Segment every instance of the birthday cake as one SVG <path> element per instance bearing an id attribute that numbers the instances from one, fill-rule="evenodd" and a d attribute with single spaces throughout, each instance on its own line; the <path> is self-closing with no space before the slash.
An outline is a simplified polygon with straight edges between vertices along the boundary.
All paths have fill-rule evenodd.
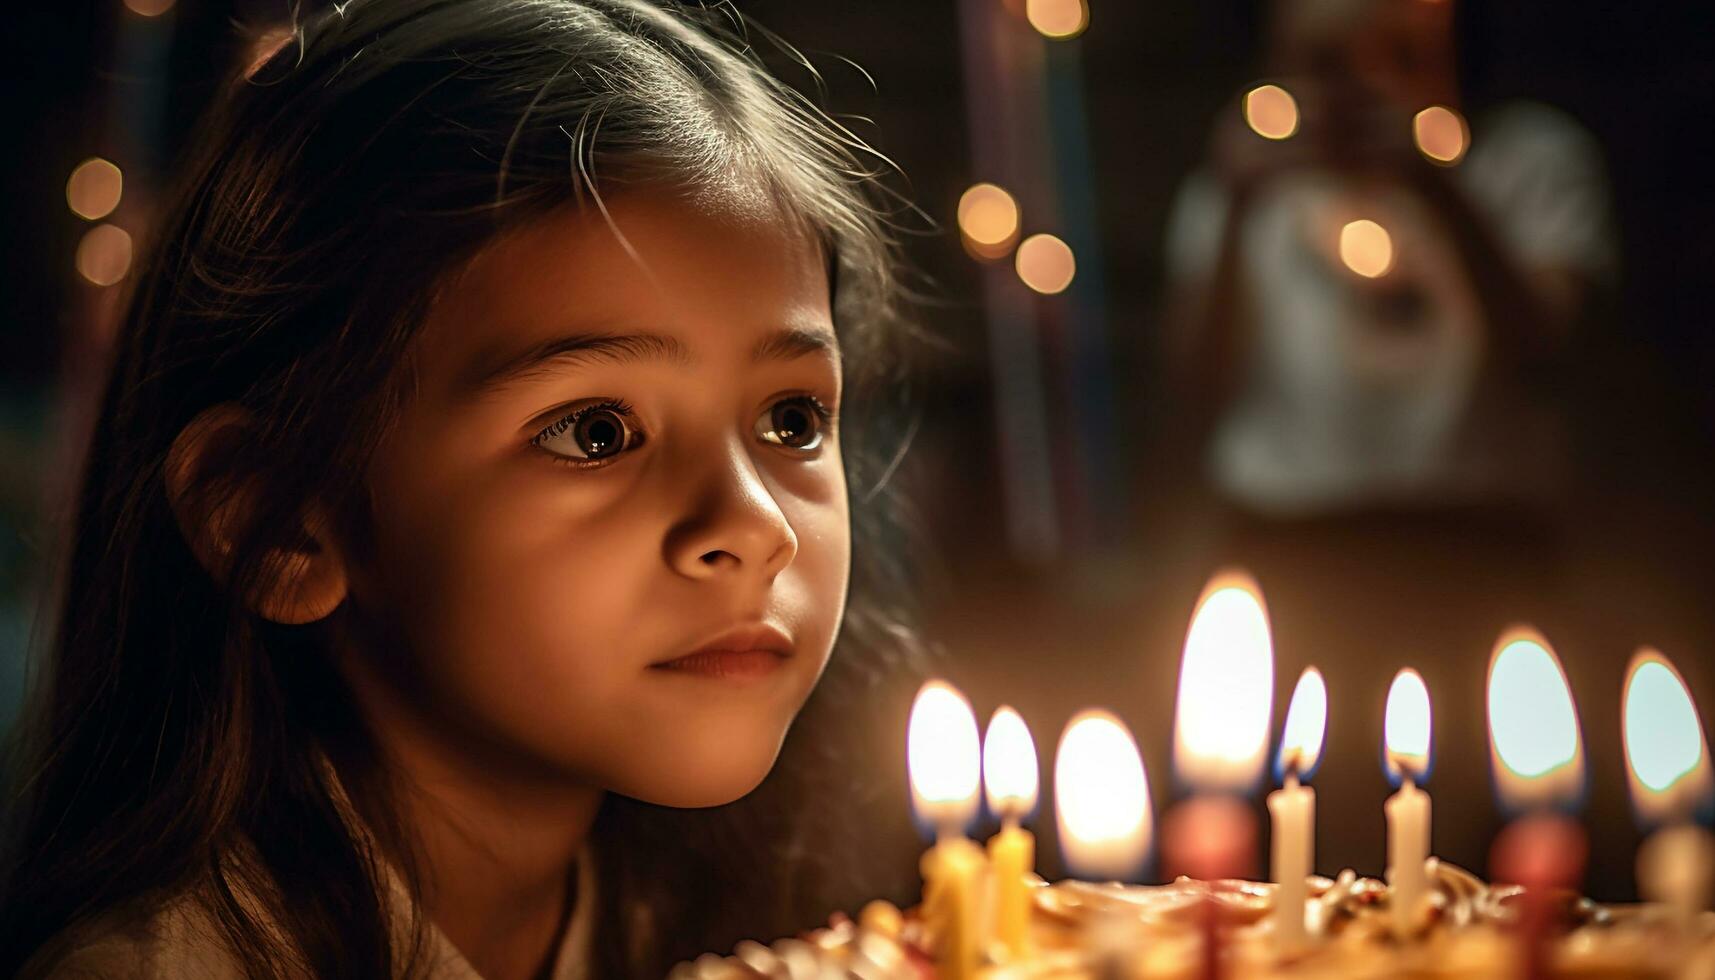
<path id="1" fill-rule="evenodd" d="M 1285 949 L 1275 936 L 1271 913 L 1276 885 L 1246 881 L 1198 882 L 1183 878 L 1164 885 L 1144 886 L 1030 879 L 1029 949 L 1018 956 L 996 946 L 985 953 L 975 975 L 985 978 L 1138 978 L 1409 977 L 1715 978 L 1715 915 L 1704 913 L 1688 920 L 1663 904 L 1601 905 L 1565 891 L 1552 896 L 1557 928 L 1542 944 L 1540 965 L 1533 966 L 1520 934 L 1525 892 L 1520 886 L 1489 885 L 1458 867 L 1430 860 L 1431 893 L 1419 928 L 1404 940 L 1394 937 L 1387 884 L 1346 871 L 1335 878 L 1309 878 L 1305 942 Z M 844 978 L 926 978 L 952 975 L 937 961 L 941 939 L 917 909 L 904 912 L 879 900 L 865 907 L 855 919 L 837 914 L 825 928 L 770 944 L 744 941 L 728 957 L 709 954 L 675 968 L 673 980 Z M 1205 944 L 1212 935 L 1218 947 L 1212 961 Z M 1205 925 L 1209 908 L 1215 911 L 1213 931 Z"/>
<path id="2" fill-rule="evenodd" d="M 729 957 L 711 953 L 675 968 L 674 980 L 845 978 L 935 980 L 1198 978 L 1202 980 L 1422 977 L 1715 979 L 1715 836 L 1699 824 L 1715 809 L 1715 776 L 1690 690 L 1665 656 L 1646 648 L 1633 657 L 1622 698 L 1626 751 L 1637 815 L 1651 835 L 1637 854 L 1641 904 L 1598 904 L 1578 894 L 1590 841 L 1574 815 L 1584 786 L 1583 752 L 1568 680 L 1546 639 L 1532 629 L 1509 629 L 1494 648 L 1488 684 L 1492 771 L 1505 808 L 1516 815 L 1496 839 L 1489 861 L 1498 885 L 1431 856 L 1429 692 L 1416 671 L 1401 669 L 1388 693 L 1383 760 L 1397 791 L 1383 806 L 1388 832 L 1385 882 L 1344 871 L 1332 879 L 1314 876 L 1315 793 L 1309 784 L 1320 758 L 1329 700 L 1320 672 L 1306 668 L 1293 693 L 1276 754 L 1277 790 L 1268 795 L 1271 882 L 1248 882 L 1260 834 L 1247 797 L 1260 777 L 1269 731 L 1274 666 L 1266 612 L 1253 580 L 1223 573 L 1204 591 L 1187 636 L 1175 723 L 1174 768 L 1191 793 L 1164 812 L 1158 851 L 1169 882 L 1140 886 L 1156 836 L 1147 774 L 1131 732 L 1118 716 L 1092 708 L 1069 720 L 1054 753 L 1054 802 L 1060 857 L 1075 879 L 1049 883 L 1034 875 L 1034 837 L 1024 826 L 1038 799 L 1039 768 L 1033 738 L 1019 713 L 1001 705 L 980 737 L 971 703 L 948 683 L 930 680 L 919 692 L 909 721 L 907 763 L 917 817 L 937 833 L 922 861 L 923 902 L 907 911 L 879 901 L 794 939 L 740 943 Z M 977 816 L 980 793 L 1001 827 L 984 848 L 965 836 Z"/>

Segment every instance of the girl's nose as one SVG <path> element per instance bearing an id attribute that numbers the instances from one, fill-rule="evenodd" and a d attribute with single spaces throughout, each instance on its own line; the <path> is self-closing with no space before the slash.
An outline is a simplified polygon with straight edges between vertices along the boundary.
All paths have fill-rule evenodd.
<path id="1" fill-rule="evenodd" d="M 795 558 L 798 545 L 795 533 L 746 452 L 735 447 L 724 464 L 706 477 L 685 517 L 668 531 L 665 546 L 666 559 L 675 571 L 691 579 L 706 579 L 735 574 L 756 575 L 763 581 L 770 581 Z"/>

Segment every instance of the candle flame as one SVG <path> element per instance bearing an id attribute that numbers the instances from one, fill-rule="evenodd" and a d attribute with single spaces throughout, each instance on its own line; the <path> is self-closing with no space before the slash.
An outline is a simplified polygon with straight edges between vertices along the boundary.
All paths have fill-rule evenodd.
<path id="1" fill-rule="evenodd" d="M 1250 791 L 1262 773 L 1269 738 L 1273 692 L 1273 653 L 1267 614 L 1255 581 L 1242 572 L 1226 571 L 1212 579 L 1198 603 L 1185 642 L 1177 701 L 1174 759 L 1175 770 L 1181 780 L 1201 792 Z"/>
<path id="2" fill-rule="evenodd" d="M 974 713 L 966 697 L 944 681 L 932 680 L 924 684 L 915 698 L 908 725 L 908 769 L 914 805 L 919 817 L 933 824 L 942 834 L 962 831 L 973 819 L 977 810 L 980 761 L 979 741 Z"/>
<path id="3" fill-rule="evenodd" d="M 1116 716 L 1101 710 L 1086 710 L 1073 717 L 1063 732 L 1056 755 L 1055 793 L 1061 850 L 1066 865 L 1075 875 L 1094 880 L 1129 880 L 1140 874 L 1150 847 L 1153 830 L 1150 792 L 1145 769 L 1130 731 Z"/>
<path id="4" fill-rule="evenodd" d="M 1390 780 L 1396 785 L 1408 777 L 1419 783 L 1426 778 L 1430 769 L 1432 737 L 1432 713 L 1429 695 L 1422 677 L 1414 669 L 1406 668 L 1396 674 L 1388 692 L 1384 720 L 1384 762 Z"/>
<path id="5" fill-rule="evenodd" d="M 1633 802 L 1640 822 L 1650 826 L 1668 821 L 1689 819 L 1715 804 L 1715 788 L 1706 741 L 1697 708 L 1681 675 L 1667 658 L 1654 649 L 1642 648 L 1634 655 L 1628 669 L 1622 704 L 1622 730 Z"/>
<path id="6" fill-rule="evenodd" d="M 1279 752 L 1276 761 L 1276 775 L 1283 780 L 1288 773 L 1296 774 L 1300 779 L 1308 780 L 1318 766 L 1326 731 L 1328 705 L 1325 681 L 1317 668 L 1309 667 L 1301 675 L 1289 704 Z"/>
<path id="7" fill-rule="evenodd" d="M 1564 670 L 1544 637 L 1529 627 L 1514 627 L 1503 634 L 1494 651 L 1488 676 L 1487 697 L 1492 767 L 1498 796 L 1506 809 L 1570 808 L 1582 798 L 1584 787 L 1584 764 L 1576 710 Z"/>
<path id="8" fill-rule="evenodd" d="M 1036 806 L 1039 783 L 1037 754 L 1029 728 L 1017 711 L 1007 705 L 996 710 L 989 723 L 983 743 L 983 775 L 989 807 L 996 814 L 1021 818 Z"/>

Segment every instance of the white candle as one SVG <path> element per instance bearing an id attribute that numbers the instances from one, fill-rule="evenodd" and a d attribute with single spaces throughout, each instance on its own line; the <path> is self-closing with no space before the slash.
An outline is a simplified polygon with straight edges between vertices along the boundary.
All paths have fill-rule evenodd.
<path id="1" fill-rule="evenodd" d="M 1271 818 L 1271 874 L 1276 886 L 1272 922 L 1279 951 L 1290 953 L 1306 943 L 1307 880 L 1314 867 L 1315 795 L 1311 788 L 1300 783 L 1300 774 L 1313 771 L 1319 756 L 1326 728 L 1327 694 L 1321 674 L 1313 666 L 1302 673 L 1289 706 L 1277 766 L 1283 774 L 1283 788 L 1268 795 L 1267 803 Z"/>
<path id="2" fill-rule="evenodd" d="M 1428 794 L 1415 784 L 1426 770 L 1430 747 L 1431 711 L 1427 689 L 1420 675 L 1408 668 L 1397 673 L 1388 695 L 1384 725 L 1385 759 L 1390 774 L 1401 779 L 1401 787 L 1384 805 L 1388 834 L 1388 863 L 1386 875 L 1390 888 L 1391 928 L 1397 938 L 1415 933 L 1428 887 L 1426 862 L 1430 854 L 1431 828 L 1431 802 Z"/>
<path id="3" fill-rule="evenodd" d="M 1392 928 L 1396 936 L 1405 936 L 1415 931 L 1418 912 L 1427 891 L 1426 862 L 1429 856 L 1431 802 L 1428 794 L 1417 788 L 1408 775 L 1399 790 L 1386 801 L 1385 808 L 1388 831 L 1388 860 L 1387 879 L 1391 889 Z"/>
<path id="4" fill-rule="evenodd" d="M 1302 946 L 1306 940 L 1305 907 L 1308 896 L 1307 879 L 1313 869 L 1315 794 L 1310 787 L 1301 785 L 1295 774 L 1288 774 L 1284 787 L 1269 794 L 1267 801 L 1272 823 L 1271 870 L 1275 886 L 1274 926 L 1278 944 L 1284 951 Z"/>

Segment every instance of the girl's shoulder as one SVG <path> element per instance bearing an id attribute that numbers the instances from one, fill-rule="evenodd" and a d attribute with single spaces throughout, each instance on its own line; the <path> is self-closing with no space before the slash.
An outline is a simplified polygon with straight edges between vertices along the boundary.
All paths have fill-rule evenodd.
<path id="1" fill-rule="evenodd" d="M 236 953 L 214 910 L 218 889 L 212 879 L 202 879 L 177 891 L 132 902 L 66 929 L 34 954 L 20 973 L 20 980 L 223 980 L 245 976 L 244 958 Z M 268 909 L 242 876 L 226 880 L 226 889 L 261 927 L 277 940 L 284 938 Z M 229 866 L 255 862 L 255 854 L 247 840 L 233 843 L 226 852 Z"/>
<path id="2" fill-rule="evenodd" d="M 219 980 L 241 976 L 244 972 L 203 901 L 194 893 L 187 892 L 151 910 L 130 910 L 108 914 L 66 930 L 37 952 L 21 971 L 20 980 L 165 980 L 172 978 Z"/>

